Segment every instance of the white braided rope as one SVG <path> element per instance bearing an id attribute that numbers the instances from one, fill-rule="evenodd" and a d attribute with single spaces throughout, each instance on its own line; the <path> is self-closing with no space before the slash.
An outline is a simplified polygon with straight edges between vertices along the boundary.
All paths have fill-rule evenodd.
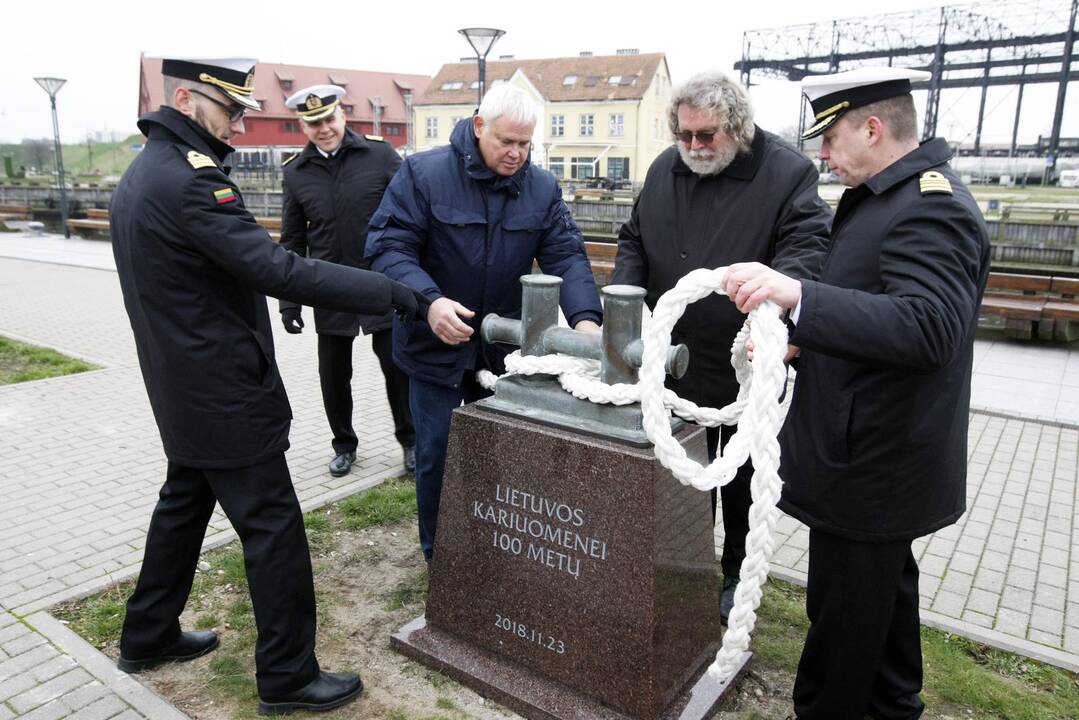
<path id="1" fill-rule="evenodd" d="M 787 375 L 783 363 L 788 336 L 775 305 L 767 302 L 751 312 L 747 323 L 754 346 L 754 370 L 740 367 L 739 355 L 745 353 L 745 327 L 735 341 L 732 360 L 741 383 L 737 401 L 719 412 L 723 414 L 740 404 L 741 416 L 738 429 L 724 448 L 724 453 L 706 468 L 689 459 L 681 445 L 673 438 L 663 400 L 664 361 L 672 330 L 688 304 L 719 290 L 726 267 L 713 270 L 699 269 L 688 274 L 658 300 L 650 325 L 643 335 L 644 351 L 640 373 L 641 399 L 645 430 L 654 447 L 657 459 L 683 483 L 704 490 L 729 482 L 748 456 L 753 457 L 754 471 L 751 482 L 752 504 L 750 509 L 745 558 L 740 569 L 740 579 L 723 644 L 708 672 L 724 683 L 736 672 L 748 647 L 775 543 L 773 535 L 779 512 L 776 506 L 782 485 L 779 475 L 779 446 L 777 436 L 782 420 L 779 399 Z"/>
<path id="2" fill-rule="evenodd" d="M 599 380 L 599 361 L 559 354 L 525 357 L 517 350 L 506 358 L 507 373 L 501 377 L 482 369 L 477 374 L 478 383 L 491 390 L 500 378 L 518 374 L 556 374 L 563 388 L 581 400 L 619 405 L 641 402 L 644 428 L 658 460 L 682 483 L 704 491 L 728 484 L 748 458 L 753 458 L 754 472 L 751 482 L 752 504 L 749 511 L 749 531 L 746 538 L 746 556 L 740 568 L 740 579 L 721 648 L 708 672 L 721 682 L 727 682 L 738 668 L 748 647 L 775 543 L 773 535 L 779 512 L 776 506 L 780 493 L 778 432 L 783 419 L 779 399 L 787 377 L 783 361 L 788 336 L 776 306 L 768 301 L 753 311 L 732 345 L 732 364 L 740 386 L 736 401 L 721 409 L 701 408 L 664 388 L 665 361 L 673 327 L 689 304 L 720 290 L 726 267 L 693 270 L 660 298 L 642 336 L 644 347 L 639 383 L 607 385 Z M 738 429 L 714 461 L 705 467 L 688 458 L 683 447 L 672 436 L 668 411 L 705 427 L 738 424 Z M 746 347 L 749 338 L 754 342 L 754 362 L 749 363 Z"/>

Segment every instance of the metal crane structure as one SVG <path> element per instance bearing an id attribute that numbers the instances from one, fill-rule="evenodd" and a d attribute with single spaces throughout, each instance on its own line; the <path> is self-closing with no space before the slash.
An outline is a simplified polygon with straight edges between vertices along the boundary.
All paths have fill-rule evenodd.
<path id="1" fill-rule="evenodd" d="M 1025 85 L 1052 82 L 1058 85 L 1051 135 L 1046 150 L 1046 179 L 1050 178 L 1058 155 L 1067 84 L 1079 78 L 1079 71 L 1072 69 L 1077 0 L 991 0 L 984 2 L 939 7 L 749 31 L 744 32 L 742 59 L 734 65 L 746 87 L 750 87 L 753 73 L 793 81 L 809 76 L 850 70 L 865 65 L 894 65 L 926 70 L 933 74 L 928 81 L 914 84 L 915 90 L 927 90 L 923 138 L 936 135 L 942 89 L 979 87 L 981 92 L 973 152 L 979 155 L 988 86 L 1012 86 L 1018 88 L 1010 154 L 1014 156 Z M 802 102 L 799 135 L 806 125 L 806 102 Z"/>

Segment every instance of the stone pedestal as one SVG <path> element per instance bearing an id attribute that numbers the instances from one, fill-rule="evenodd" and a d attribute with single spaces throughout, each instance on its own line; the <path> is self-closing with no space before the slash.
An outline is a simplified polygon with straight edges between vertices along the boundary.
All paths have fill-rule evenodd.
<path id="1" fill-rule="evenodd" d="M 726 689 L 702 673 L 715 656 L 721 638 L 711 509 L 708 494 L 681 485 L 655 460 L 650 448 L 637 448 L 492 412 L 479 403 L 456 410 L 452 424 L 426 614 L 392 637 L 394 648 L 442 671 L 530 718 L 701 718 L 709 716 Z M 691 426 L 677 436 L 692 458 L 705 460 L 705 431 Z"/>

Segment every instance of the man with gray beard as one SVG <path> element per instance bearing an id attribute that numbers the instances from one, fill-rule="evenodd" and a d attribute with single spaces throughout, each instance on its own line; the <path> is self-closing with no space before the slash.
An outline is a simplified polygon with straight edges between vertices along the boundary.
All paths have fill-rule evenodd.
<path id="1" fill-rule="evenodd" d="M 674 91 L 667 111 L 670 129 L 677 142 L 653 161 L 629 221 L 621 228 L 613 282 L 645 287 L 650 308 L 687 273 L 697 268 L 713 268 L 750 260 L 767 264 L 794 278 L 816 279 L 827 247 L 831 212 L 817 193 L 818 173 L 808 159 L 774 135 L 755 126 L 749 99 L 743 88 L 718 71 L 697 74 Z M 701 406 L 721 407 L 735 400 L 739 388 L 730 361 L 730 347 L 745 318 L 726 297 L 712 295 L 689 306 L 672 333 L 672 343 L 686 343 L 692 360 L 682 380 L 668 379 L 668 388 Z M 748 462 L 721 492 L 725 537 L 721 565 L 724 577 L 720 605 L 721 621 L 727 622 L 745 553 L 752 468 Z M 708 452 L 710 461 L 735 432 L 735 427 L 707 429 Z M 717 492 L 712 491 L 713 517 Z"/>

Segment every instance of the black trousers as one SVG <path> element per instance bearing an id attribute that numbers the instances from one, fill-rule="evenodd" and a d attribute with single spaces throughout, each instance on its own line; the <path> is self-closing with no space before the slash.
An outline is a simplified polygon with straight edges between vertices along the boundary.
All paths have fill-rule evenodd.
<path id="1" fill-rule="evenodd" d="M 811 624 L 799 664 L 793 694 L 795 711 L 799 720 L 861 720 L 866 715 L 876 720 L 913 720 L 920 717 L 925 707 L 918 694 L 922 685 L 918 580 L 919 574 L 909 540 L 886 543 L 864 543 L 814 530 L 810 532 L 807 614 Z"/>
<path id="2" fill-rule="evenodd" d="M 353 405 L 351 382 L 353 372 L 352 357 L 353 337 L 318 334 L 319 375 L 325 410 L 333 437 L 332 446 L 336 454 L 356 452 L 358 440 L 352 423 Z M 409 404 L 409 379 L 392 361 L 392 330 L 386 329 L 372 333 L 372 345 L 381 367 L 395 428 L 395 437 L 402 446 L 410 447 L 415 445 L 415 431 Z"/>
<path id="3" fill-rule="evenodd" d="M 258 634 L 255 653 L 258 692 L 262 698 L 273 697 L 303 687 L 317 676 L 320 669 L 314 654 L 316 619 L 311 562 L 301 511 L 283 454 L 267 462 L 249 467 L 223 470 L 195 469 L 171 463 L 149 526 L 142 569 L 134 592 L 128 602 L 120 644 L 122 656 L 132 659 L 152 657 L 180 637 L 179 618 L 190 593 L 204 535 L 215 504 L 219 503 L 240 537 Z"/>
<path id="4" fill-rule="evenodd" d="M 753 472 L 752 462 L 747 460 L 731 482 L 721 488 L 719 494 L 713 487 L 711 494 L 713 525 L 716 519 L 716 510 L 718 495 L 722 495 L 722 515 L 724 531 L 724 545 L 721 560 L 721 566 L 724 577 L 739 576 L 740 567 L 746 555 L 745 542 L 749 527 L 749 509 L 752 502 L 751 491 L 751 480 Z M 706 428 L 706 438 L 709 463 L 715 459 L 720 441 L 724 447 L 737 430 L 737 426 L 722 426 L 718 428 Z"/>

